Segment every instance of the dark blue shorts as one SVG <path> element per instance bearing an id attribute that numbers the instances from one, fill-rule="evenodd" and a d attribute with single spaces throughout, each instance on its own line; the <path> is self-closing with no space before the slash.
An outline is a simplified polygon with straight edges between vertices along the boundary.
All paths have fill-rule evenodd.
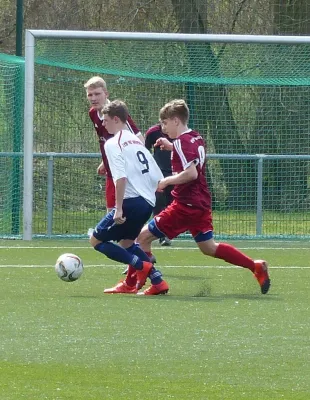
<path id="1" fill-rule="evenodd" d="M 126 221 L 122 224 L 115 224 L 113 219 L 115 211 L 115 208 L 105 216 L 97 225 L 92 235 L 97 239 L 103 242 L 112 241 L 116 241 L 118 242 L 123 239 L 135 240 L 139 234 L 142 228 L 147 222 L 152 214 L 153 208 L 144 198 L 140 197 L 136 197 L 123 200 L 123 217 L 126 217 Z"/>

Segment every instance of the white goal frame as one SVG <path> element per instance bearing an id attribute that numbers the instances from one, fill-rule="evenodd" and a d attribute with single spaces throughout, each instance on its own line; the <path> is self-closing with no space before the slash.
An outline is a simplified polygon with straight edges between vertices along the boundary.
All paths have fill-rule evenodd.
<path id="1" fill-rule="evenodd" d="M 36 39 L 77 39 L 119 40 L 154 41 L 206 42 L 227 43 L 244 43 L 277 44 L 310 44 L 310 36 L 282 36 L 260 35 L 193 34 L 158 33 L 136 32 L 110 32 L 88 31 L 52 30 L 37 30 L 29 29 L 25 31 L 25 94 L 24 117 L 24 155 L 23 198 L 23 240 L 32 240 L 33 206 L 33 163 L 34 97 L 34 77 L 35 55 L 35 45 Z"/>

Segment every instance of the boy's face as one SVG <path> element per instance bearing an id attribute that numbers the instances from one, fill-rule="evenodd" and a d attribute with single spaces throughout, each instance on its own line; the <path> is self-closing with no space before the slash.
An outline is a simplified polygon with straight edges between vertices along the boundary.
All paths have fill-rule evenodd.
<path id="1" fill-rule="evenodd" d="M 98 110 L 101 110 L 106 103 L 108 95 L 108 92 L 101 87 L 96 88 L 88 87 L 86 90 L 88 100 L 91 106 Z"/>
<path id="2" fill-rule="evenodd" d="M 167 133 L 165 127 L 161 121 L 159 123 L 161 127 L 161 131 L 165 134 L 167 135 Z"/>
<path id="3" fill-rule="evenodd" d="M 103 124 L 109 134 L 116 134 L 119 130 L 119 118 L 117 117 L 110 117 L 109 115 L 105 114 L 104 113 L 103 120 Z"/>
<path id="4" fill-rule="evenodd" d="M 179 119 L 175 117 L 173 118 L 168 118 L 161 121 L 161 123 L 162 131 L 166 134 L 172 139 L 176 138 L 177 136 L 178 131 L 177 128 L 179 124 Z"/>

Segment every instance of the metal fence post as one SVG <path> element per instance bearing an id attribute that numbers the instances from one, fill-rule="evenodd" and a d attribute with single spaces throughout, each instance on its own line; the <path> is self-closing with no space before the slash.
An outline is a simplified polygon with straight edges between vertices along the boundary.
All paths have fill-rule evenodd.
<path id="1" fill-rule="evenodd" d="M 54 162 L 54 158 L 53 154 L 49 154 L 48 163 L 47 185 L 47 236 L 50 237 L 52 236 L 53 224 L 53 189 L 54 191 L 53 184 Z"/>
<path id="2" fill-rule="evenodd" d="M 258 158 L 257 175 L 257 202 L 256 221 L 256 235 L 262 235 L 263 212 L 263 158 L 266 156 L 262 154 L 256 156 L 260 157 Z"/>

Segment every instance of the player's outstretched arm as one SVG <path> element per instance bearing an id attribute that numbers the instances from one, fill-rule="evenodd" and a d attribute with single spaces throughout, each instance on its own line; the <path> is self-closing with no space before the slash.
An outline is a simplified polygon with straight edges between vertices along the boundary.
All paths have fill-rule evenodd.
<path id="1" fill-rule="evenodd" d="M 160 147 L 161 150 L 165 150 L 172 151 L 173 149 L 173 145 L 168 139 L 164 138 L 158 138 L 154 146 L 156 147 Z"/>
<path id="2" fill-rule="evenodd" d="M 180 173 L 170 176 L 167 177 L 161 180 L 158 185 L 158 191 L 162 191 L 165 187 L 172 185 L 178 185 L 186 183 L 194 180 L 198 178 L 198 173 L 194 162 L 192 162 L 190 166 L 186 169 Z"/>

